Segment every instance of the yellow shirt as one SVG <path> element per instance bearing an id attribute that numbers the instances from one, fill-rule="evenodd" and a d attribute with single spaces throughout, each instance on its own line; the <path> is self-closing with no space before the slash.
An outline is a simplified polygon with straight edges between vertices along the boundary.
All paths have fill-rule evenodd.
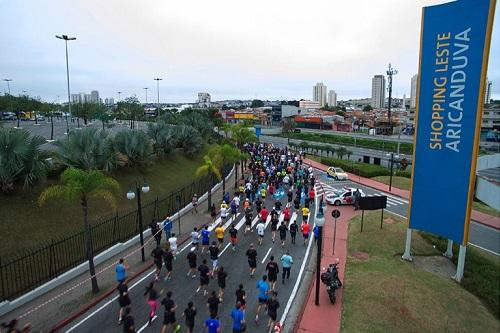
<path id="1" fill-rule="evenodd" d="M 215 229 L 216 237 L 219 239 L 224 237 L 224 229 L 220 226 Z"/>
<path id="2" fill-rule="evenodd" d="M 309 215 L 309 209 L 307 207 L 303 207 L 305 208 L 302 208 L 302 215 L 305 216 Z"/>

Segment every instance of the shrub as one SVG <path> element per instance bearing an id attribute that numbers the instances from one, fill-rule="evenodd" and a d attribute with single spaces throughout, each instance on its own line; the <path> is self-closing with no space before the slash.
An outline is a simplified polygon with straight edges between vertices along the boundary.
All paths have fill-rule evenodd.
<path id="1" fill-rule="evenodd" d="M 370 178 L 378 176 L 390 176 L 390 169 L 382 166 L 372 164 L 356 162 L 352 161 L 328 158 L 322 157 L 321 159 L 321 163 L 330 166 L 334 166 L 339 167 L 346 171 L 357 174 L 364 177 Z M 410 178 L 411 174 L 408 172 L 402 171 L 397 171 L 394 175 L 406 177 Z"/>

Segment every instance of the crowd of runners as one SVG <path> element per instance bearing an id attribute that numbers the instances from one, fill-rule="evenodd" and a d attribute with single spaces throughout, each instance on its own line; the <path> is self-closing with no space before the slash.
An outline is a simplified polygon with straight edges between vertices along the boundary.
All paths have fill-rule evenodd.
<path id="1" fill-rule="evenodd" d="M 188 254 L 182 257 L 178 250 L 177 237 L 172 231 L 172 222 L 168 217 L 160 223 L 153 221 L 151 227 L 157 245 L 151 253 L 156 269 L 155 277 L 143 292 L 149 307 L 149 325 L 157 317 L 157 307 L 164 306 L 162 331 L 180 332 L 182 321 L 186 332 L 194 333 L 195 322 L 202 315 L 207 332 L 212 333 L 221 332 L 219 305 L 226 301 L 234 303 L 234 307 L 230 314 L 221 314 L 221 318 L 231 318 L 233 333 L 245 332 L 246 327 L 246 308 L 255 302 L 256 306 L 255 322 L 258 324 L 262 309 L 267 316 L 267 331 L 278 329 L 277 315 L 279 307 L 277 282 L 281 276 L 282 285 L 290 278 L 290 272 L 294 261 L 288 250 L 279 258 L 270 256 L 265 268 L 266 274 L 256 279 L 255 274 L 258 263 L 258 249 L 265 237 L 270 237 L 273 243 L 279 240 L 279 245 L 284 249 L 286 245 L 295 246 L 297 234 L 301 235 L 304 246 L 312 233 L 316 236 L 316 232 L 308 222 L 315 195 L 314 187 L 315 179 L 311 169 L 303 165 L 301 155 L 269 145 L 253 144 L 243 147 L 249 156 L 245 178 L 232 196 L 226 192 L 220 205 L 214 203 L 210 208 L 212 223 L 201 228 L 194 228 L 190 238 L 191 242 Z M 200 279 L 195 293 L 206 298 L 207 312 L 196 308 L 192 301 L 187 302 L 185 309 L 179 312 L 178 305 L 174 300 L 175 294 L 168 290 L 165 297 L 161 299 L 158 285 L 162 278 L 167 283 L 178 271 L 189 279 Z M 219 256 L 229 248 L 236 253 L 238 246 L 238 237 L 255 237 L 251 244 L 237 253 L 244 253 L 248 262 L 248 281 L 241 281 L 237 289 L 231 292 L 230 297 L 225 294 L 226 280 L 232 272 L 219 264 Z M 135 332 L 137 328 L 131 309 L 131 303 L 126 282 L 127 264 L 121 259 L 116 268 L 118 299 L 120 308 L 118 323 L 123 326 L 123 332 Z M 245 287 L 258 288 L 258 297 L 255 301 L 247 299 Z M 211 280 L 217 281 L 217 288 L 209 287 Z M 195 195 L 192 202 L 195 209 L 199 201 Z M 242 213 L 245 217 L 236 224 L 236 219 Z M 230 235 L 225 247 L 226 234 Z M 166 240 L 162 245 L 162 232 Z M 269 224 L 271 232 L 265 233 Z M 183 321 L 177 319 L 180 312 Z M 243 233 L 238 231 L 244 225 Z M 160 288 L 168 287 L 168 283 Z M 174 274 L 174 261 L 176 269 Z"/>

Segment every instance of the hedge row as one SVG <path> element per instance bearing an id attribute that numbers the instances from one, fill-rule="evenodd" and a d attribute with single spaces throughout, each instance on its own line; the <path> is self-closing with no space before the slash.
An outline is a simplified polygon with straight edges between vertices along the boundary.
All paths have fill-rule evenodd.
<path id="1" fill-rule="evenodd" d="M 364 177 L 369 178 L 380 176 L 390 176 L 390 169 L 382 166 L 366 163 L 344 160 L 321 157 L 321 163 L 330 166 L 340 167 L 345 171 L 360 175 Z M 411 178 L 411 173 L 407 171 L 396 170 L 394 174 L 396 176 Z"/>
<path id="2" fill-rule="evenodd" d="M 336 144 L 341 144 L 353 146 L 356 144 L 356 146 L 365 148 L 396 152 L 397 150 L 398 142 L 363 138 L 356 138 L 349 136 L 332 135 L 317 133 L 288 133 L 288 137 L 302 140 Z M 413 154 L 413 144 L 405 142 L 400 142 L 400 152 L 406 154 Z"/>

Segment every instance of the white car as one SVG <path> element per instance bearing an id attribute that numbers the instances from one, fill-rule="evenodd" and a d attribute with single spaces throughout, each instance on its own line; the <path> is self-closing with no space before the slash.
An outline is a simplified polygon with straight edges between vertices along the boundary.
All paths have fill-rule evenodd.
<path id="1" fill-rule="evenodd" d="M 326 202 L 331 205 L 337 205 L 335 206 L 346 205 L 353 205 L 354 203 L 354 193 L 356 190 L 356 188 L 353 188 L 345 187 L 341 189 L 335 189 L 327 194 L 326 197 Z M 365 196 L 364 192 L 360 189 L 359 190 L 361 194 L 361 198 Z"/>

